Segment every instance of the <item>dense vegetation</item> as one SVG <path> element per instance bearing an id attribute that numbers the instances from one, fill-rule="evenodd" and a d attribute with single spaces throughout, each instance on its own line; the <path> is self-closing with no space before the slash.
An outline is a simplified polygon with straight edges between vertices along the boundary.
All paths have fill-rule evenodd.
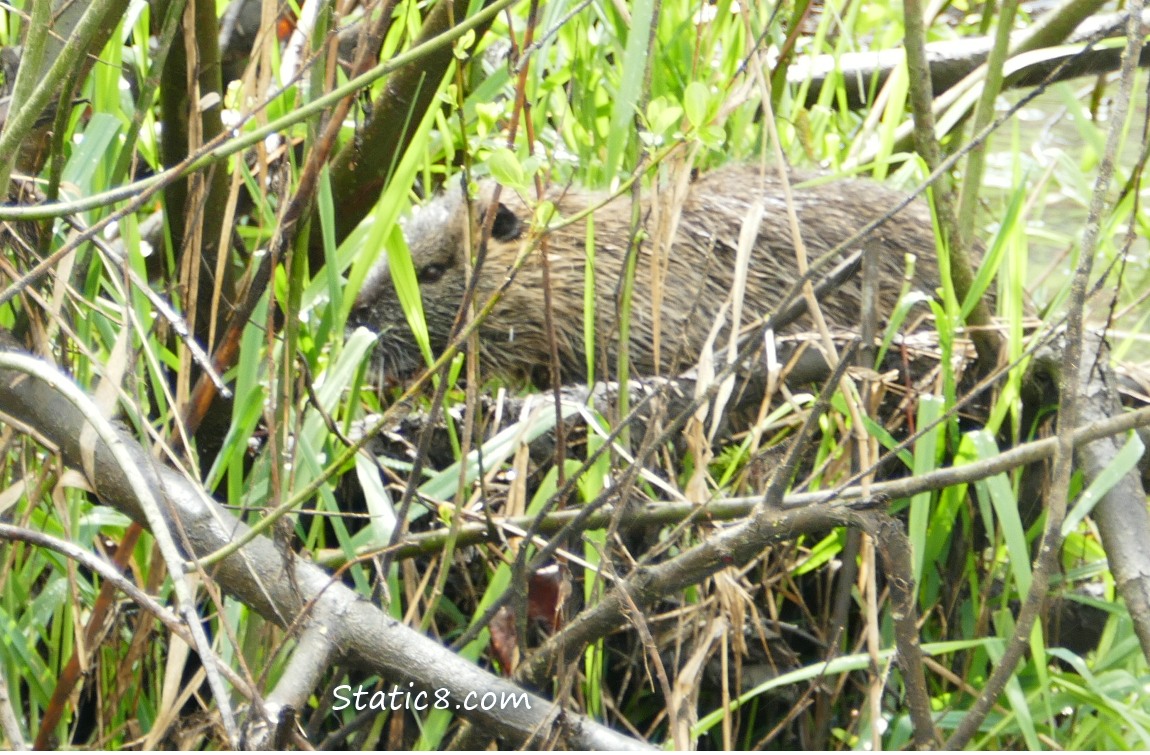
<path id="1" fill-rule="evenodd" d="M 583 715 L 637 741 L 704 749 L 913 747 L 1122 749 L 1150 747 L 1145 604 L 1131 604 L 1142 565 L 1105 522 L 1144 544 L 1141 518 L 1106 512 L 1120 492 L 1145 517 L 1133 418 L 1099 465 L 1071 468 L 1070 431 L 1095 420 L 1086 405 L 1119 375 L 1131 406 L 1139 403 L 1147 291 L 1146 211 L 1138 199 L 1147 115 L 1144 73 L 1114 74 L 1124 26 L 1089 42 L 1083 76 L 1062 81 L 1053 52 L 1019 71 L 1001 61 L 1008 30 L 1015 51 L 1054 48 L 1099 4 L 1074 2 L 1041 19 L 1026 7 L 938 3 L 924 20 L 918 3 L 554 2 L 361 2 L 313 3 L 94 0 L 88 4 L 21 1 L 0 9 L 9 110 L 0 141 L 5 186 L 0 324 L 26 350 L 72 378 L 91 401 L 77 412 L 110 416 L 162 466 L 274 541 L 283 564 L 317 561 L 342 585 L 395 620 L 441 643 L 444 656 L 325 647 L 315 634 L 312 583 L 287 578 L 253 599 L 220 557 L 187 570 L 166 548 L 204 556 L 195 521 L 155 538 L 157 523 L 179 517 L 177 503 L 155 510 L 108 496 L 104 474 L 61 447 L 74 441 L 28 419 L 46 408 L 13 404 L 21 362 L 0 361 L 0 621 L 0 729 L 9 745 L 222 748 L 254 735 L 258 696 L 291 707 L 279 746 L 441 748 L 449 743 L 589 747 Z M 381 381 L 369 358 L 375 336 L 346 323 L 366 274 L 386 257 L 415 333 L 424 319 L 399 220 L 437 190 L 492 178 L 530 198 L 570 183 L 623 195 L 732 161 L 869 177 L 930 196 L 944 269 L 931 323 L 910 347 L 892 340 L 825 384 L 775 386 L 774 395 L 732 396 L 719 378 L 669 386 L 621 373 L 632 388 L 597 394 L 492 380 L 466 332 L 445 355 L 423 345 L 430 368 L 418 381 Z M 454 710 L 364 711 L 338 706 L 347 689 L 450 688 L 449 652 L 541 695 L 570 716 L 500 723 Z M 937 62 L 929 77 L 913 50 L 926 41 L 996 42 L 988 68 L 944 94 L 939 80 L 959 78 Z M 83 556 L 116 563 L 131 584 L 182 615 L 168 623 Z M 906 47 L 913 52 L 884 75 L 856 53 Z M 1097 371 L 1077 375 L 1098 353 L 1085 332 L 1108 334 Z M 738 404 L 740 419 L 713 426 L 697 410 L 723 415 Z M 32 533 L 53 535 L 81 552 L 61 553 Z M 196 645 L 211 644 L 216 659 L 202 663 Z"/>

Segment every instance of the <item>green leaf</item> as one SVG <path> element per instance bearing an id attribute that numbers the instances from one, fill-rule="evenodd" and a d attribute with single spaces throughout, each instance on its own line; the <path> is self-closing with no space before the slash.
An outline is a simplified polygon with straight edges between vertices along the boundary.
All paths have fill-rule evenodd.
<path id="1" fill-rule="evenodd" d="M 921 584 L 924 560 L 927 551 L 928 523 L 930 519 L 930 504 L 934 493 L 928 491 L 912 496 L 909 509 L 908 536 L 912 547 L 913 567 L 913 576 L 916 584 Z M 918 476 L 935 470 L 938 466 L 939 446 L 946 425 L 940 423 L 921 437 L 914 445 L 913 475 Z M 916 427 L 927 427 L 937 419 L 945 409 L 945 401 L 941 396 L 923 395 L 919 401 Z"/>
<path id="2" fill-rule="evenodd" d="M 611 176 L 618 171 L 628 138 L 634 130 L 631 126 L 640 99 L 650 57 L 649 47 L 652 27 L 656 20 L 654 0 L 635 0 L 630 4 L 631 18 L 623 60 L 622 77 L 612 109 L 610 121 L 610 129 L 607 136 L 607 156 L 606 173 Z"/>
<path id="3" fill-rule="evenodd" d="M 507 148 L 501 148 L 494 150 L 486 163 L 492 175 L 503 186 L 519 190 L 524 190 L 528 188 L 528 178 L 516 154 Z"/>
<path id="4" fill-rule="evenodd" d="M 1024 594 L 1029 590 L 1031 579 L 1029 555 L 1024 529 L 1019 515 L 1018 502 L 1008 478 L 1003 472 L 975 483 L 980 498 L 989 499 L 1004 536 L 1010 567 L 1020 592 Z M 967 436 L 972 444 L 978 460 L 996 457 L 1000 451 L 993 437 L 987 431 L 975 431 Z M 987 522 L 988 529 L 993 523 Z"/>
<path id="5" fill-rule="evenodd" d="M 721 150 L 726 140 L 726 132 L 721 126 L 714 124 L 709 124 L 700 128 L 698 132 L 698 138 L 708 148 L 714 150 Z"/>
<path id="6" fill-rule="evenodd" d="M 1102 498 L 1136 465 L 1143 455 L 1144 446 L 1137 433 L 1130 432 L 1127 441 L 1122 448 L 1082 494 L 1064 520 L 1061 530 L 1063 538 L 1076 529 L 1078 525 L 1093 509 Z"/>
<path id="7" fill-rule="evenodd" d="M 393 225 L 385 240 L 389 273 L 403 311 L 424 359 L 430 364 L 433 359 L 417 278 L 406 241 L 398 225 Z"/>
<path id="8" fill-rule="evenodd" d="M 707 86 L 700 81 L 692 81 L 687 87 L 684 93 L 683 104 L 688 121 L 694 129 L 702 130 L 708 119 L 708 107 L 710 96 Z"/>
<path id="9" fill-rule="evenodd" d="M 661 96 L 653 99 L 648 105 L 646 116 L 648 127 L 654 134 L 665 135 L 677 126 L 683 115 L 684 111 L 682 107 L 666 97 Z"/>

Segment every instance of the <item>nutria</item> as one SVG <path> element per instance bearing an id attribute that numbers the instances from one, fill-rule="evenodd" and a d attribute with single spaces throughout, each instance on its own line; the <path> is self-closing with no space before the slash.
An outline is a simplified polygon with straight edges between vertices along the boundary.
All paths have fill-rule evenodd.
<path id="1" fill-rule="evenodd" d="M 740 229 L 757 191 L 762 193 L 766 207 L 750 261 L 742 323 L 775 309 L 799 276 L 779 177 L 772 170 L 762 179 L 757 170 L 736 166 L 712 171 L 692 181 L 681 207 L 665 279 L 660 328 L 660 355 L 656 364 L 651 281 L 651 203 L 645 200 L 641 208 L 645 234 L 641 237 L 632 298 L 630 363 L 633 375 L 674 374 L 693 364 L 731 292 Z M 583 221 L 548 232 L 541 240 L 531 240 L 531 209 L 515 192 L 502 187 L 475 296 L 484 303 L 502 283 L 526 240 L 548 252 L 558 355 L 564 382 L 584 381 L 584 288 L 587 239 Z M 468 229 L 468 209 L 461 190 L 456 187 L 417 211 L 404 227 L 418 281 L 433 351 L 445 349 L 465 291 L 465 257 L 469 240 L 479 238 L 478 225 Z M 543 272 L 539 252 L 534 250 L 478 331 L 482 373 L 544 383 L 550 378 L 550 345 L 544 317 Z M 811 177 L 794 174 L 791 179 L 801 235 L 813 261 L 892 208 L 906 196 L 869 180 L 848 180 L 800 185 Z M 932 295 L 939 282 L 930 212 L 924 202 L 915 201 L 841 257 L 862 246 L 880 254 L 880 315 L 890 314 L 905 280 L 908 253 L 915 256 L 913 287 Z M 611 374 L 616 363 L 618 289 L 624 260 L 632 235 L 632 203 L 629 195 L 613 199 L 594 212 L 597 375 Z M 367 278 L 349 320 L 380 334 L 374 360 L 386 379 L 394 380 L 425 366 L 391 283 L 385 258 Z M 861 277 L 856 268 L 850 278 L 820 298 L 821 307 L 831 328 L 858 332 L 860 319 Z M 606 195 L 559 189 L 551 196 L 562 219 L 602 202 Z M 477 224 L 487 215 L 495 186 L 487 181 L 471 204 Z M 806 314 L 782 331 L 813 330 Z M 715 346 L 727 344 L 723 334 Z"/>

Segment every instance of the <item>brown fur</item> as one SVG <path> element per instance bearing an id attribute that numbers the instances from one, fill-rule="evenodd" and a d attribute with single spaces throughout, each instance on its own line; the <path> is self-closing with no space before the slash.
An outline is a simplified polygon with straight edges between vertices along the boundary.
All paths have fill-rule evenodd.
<path id="1" fill-rule="evenodd" d="M 742 323 L 776 308 L 798 276 L 781 184 L 773 172 L 761 180 L 756 170 L 738 166 L 716 170 L 691 182 L 679 212 L 677 230 L 668 255 L 660 324 L 660 353 L 656 364 L 652 286 L 652 204 L 644 199 L 631 317 L 630 360 L 635 375 L 674 374 L 694 362 L 732 289 L 739 231 L 756 195 L 764 198 L 765 210 L 750 261 Z M 433 349 L 444 349 L 465 291 L 465 261 L 470 239 L 478 239 L 478 228 L 470 225 L 463 195 L 457 190 L 442 195 L 417 212 L 405 226 Z M 539 250 L 532 253 L 478 332 L 483 373 L 539 382 L 549 377 L 550 349 L 544 314 L 543 271 Z M 900 202 L 904 195 L 867 180 L 838 180 L 793 190 L 800 230 L 812 261 Z M 579 381 L 585 377 L 583 313 L 586 225 L 582 221 L 546 234 L 538 246 L 547 251 L 550 267 L 555 331 L 563 381 Z M 914 287 L 931 295 L 938 284 L 934 237 L 928 208 L 917 200 L 871 234 L 860 246 L 880 254 L 880 315 L 889 316 L 904 282 L 907 254 L 916 255 Z M 616 362 L 618 288 L 632 231 L 630 198 L 624 195 L 594 212 L 597 365 L 613 372 Z M 386 262 L 381 262 L 365 283 L 352 315 L 352 325 L 361 324 L 380 334 L 375 360 L 388 379 L 402 377 L 423 365 L 389 277 Z M 531 213 L 523 199 L 503 188 L 475 297 L 482 304 L 505 280 L 511 265 L 530 235 Z M 857 273 L 819 300 L 831 328 L 857 332 L 860 320 L 861 275 Z M 554 195 L 559 217 L 566 218 L 602 201 L 604 196 L 571 190 Z M 473 205 L 477 220 L 489 213 L 493 185 L 485 184 Z M 808 316 L 802 316 L 783 331 L 812 330 Z M 715 347 L 726 345 L 725 328 Z M 792 185 L 808 177 L 793 175 Z"/>

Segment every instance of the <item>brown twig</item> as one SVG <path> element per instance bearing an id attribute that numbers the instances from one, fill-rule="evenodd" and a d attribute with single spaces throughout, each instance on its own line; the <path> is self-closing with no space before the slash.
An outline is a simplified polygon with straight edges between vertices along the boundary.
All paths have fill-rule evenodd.
<path id="1" fill-rule="evenodd" d="M 1114 100 L 1106 146 L 1100 163 L 1083 238 L 1080 262 L 1073 278 L 1067 322 L 1067 342 L 1063 357 L 1059 390 L 1060 404 L 1057 426 L 1057 447 L 1053 464 L 1053 477 L 1047 508 L 1047 517 L 1040 547 L 1032 571 L 1031 586 L 1016 620 L 1014 630 L 999 661 L 979 696 L 946 742 L 947 749 L 963 749 L 978 730 L 987 713 L 1014 674 L 1015 668 L 1028 647 L 1031 630 L 1045 600 L 1048 578 L 1054 569 L 1060 551 L 1062 523 L 1065 517 L 1073 469 L 1074 435 L 1079 415 L 1083 389 L 1090 379 L 1094 355 L 1085 367 L 1082 362 L 1084 347 L 1083 314 L 1087 290 L 1116 152 L 1132 90 L 1134 69 L 1143 43 L 1143 37 L 1139 30 L 1142 0 L 1133 0 L 1128 7 L 1127 43 L 1119 93 Z"/>

